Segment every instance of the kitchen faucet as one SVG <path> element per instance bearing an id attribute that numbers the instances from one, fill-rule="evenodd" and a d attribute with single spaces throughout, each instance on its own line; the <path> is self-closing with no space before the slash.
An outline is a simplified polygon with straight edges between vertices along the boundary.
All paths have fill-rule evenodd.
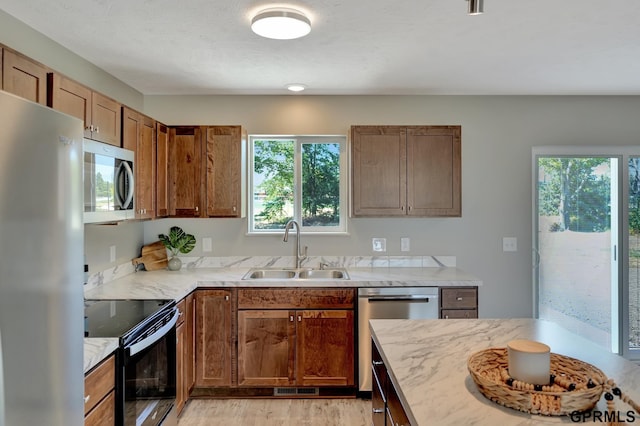
<path id="1" fill-rule="evenodd" d="M 283 240 L 284 242 L 288 242 L 288 237 L 290 229 L 295 225 L 296 227 L 296 238 L 297 242 L 296 255 L 296 268 L 301 268 L 301 262 L 307 258 L 307 246 L 304 247 L 304 253 L 301 253 L 300 246 L 300 226 L 295 220 L 291 220 L 287 222 L 285 228 L 285 232 Z"/>

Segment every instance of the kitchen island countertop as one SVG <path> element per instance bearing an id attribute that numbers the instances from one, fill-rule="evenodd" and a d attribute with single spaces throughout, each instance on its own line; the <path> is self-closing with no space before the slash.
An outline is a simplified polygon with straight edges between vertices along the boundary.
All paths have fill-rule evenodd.
<path id="1" fill-rule="evenodd" d="M 372 336 L 388 369 L 391 380 L 398 393 L 399 398 L 413 426 L 434 424 L 443 425 L 526 425 L 574 423 L 569 416 L 556 416 L 550 417 L 524 413 L 498 405 L 484 397 L 478 390 L 467 369 L 467 358 L 478 351 L 494 347 L 505 347 L 508 342 L 515 339 L 526 339 L 535 340 L 548 344 L 553 352 L 585 361 L 599 368 L 610 378 L 634 401 L 640 401 L 640 366 L 609 352 L 585 339 L 572 333 L 553 323 L 532 319 L 463 319 L 459 320 L 371 320 L 370 325 Z M 630 407 L 616 397 L 616 407 L 624 420 Z M 603 396 L 595 410 L 606 411 L 606 405 Z M 640 415 L 635 413 L 635 421 L 640 421 Z"/>

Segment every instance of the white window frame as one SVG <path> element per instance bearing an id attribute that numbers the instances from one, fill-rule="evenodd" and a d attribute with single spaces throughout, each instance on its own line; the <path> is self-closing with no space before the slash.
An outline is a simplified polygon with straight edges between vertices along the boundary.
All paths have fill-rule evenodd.
<path id="1" fill-rule="evenodd" d="M 295 140 L 294 157 L 294 211 L 293 218 L 300 226 L 300 233 L 330 235 L 343 235 L 347 234 L 348 203 L 347 198 L 348 178 L 347 137 L 343 135 L 249 135 L 248 176 L 247 180 L 249 187 L 247 192 L 248 218 L 248 235 L 265 235 L 284 234 L 284 229 L 274 229 L 264 230 L 254 229 L 254 141 L 267 139 L 276 140 Z M 314 227 L 302 225 L 302 145 L 310 143 L 338 143 L 340 156 L 339 166 L 340 170 L 339 197 L 340 208 L 339 225 L 334 227 L 318 226 Z"/>

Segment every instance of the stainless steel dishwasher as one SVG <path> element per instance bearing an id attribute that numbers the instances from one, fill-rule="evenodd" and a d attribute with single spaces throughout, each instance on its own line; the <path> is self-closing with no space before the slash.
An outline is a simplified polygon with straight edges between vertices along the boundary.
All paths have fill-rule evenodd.
<path id="1" fill-rule="evenodd" d="M 372 287 L 370 288 L 358 288 L 358 322 L 359 380 L 359 391 L 368 392 L 372 391 L 371 381 L 372 377 L 371 364 L 371 336 L 369 326 L 369 319 L 439 319 L 438 287 Z M 401 333 L 402 329 L 397 331 Z"/>

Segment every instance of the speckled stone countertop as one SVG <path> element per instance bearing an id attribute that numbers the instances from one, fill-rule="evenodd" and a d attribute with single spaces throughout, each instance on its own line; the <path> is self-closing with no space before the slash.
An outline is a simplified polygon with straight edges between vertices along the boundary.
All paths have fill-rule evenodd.
<path id="1" fill-rule="evenodd" d="M 403 406 L 413 426 L 428 425 L 526 425 L 574 423 L 569 416 L 549 417 L 524 413 L 498 405 L 484 397 L 478 390 L 467 369 L 467 358 L 478 351 L 493 347 L 505 347 L 508 342 L 515 339 L 528 339 L 543 342 L 550 346 L 552 352 L 582 360 L 599 368 L 611 379 L 634 401 L 640 402 L 640 366 L 614 354 L 550 322 L 531 319 L 464 319 L 460 320 L 371 320 L 370 325 L 372 337 L 378 346 Z M 616 397 L 616 408 L 621 414 L 623 421 L 631 408 Z M 603 396 L 594 410 L 607 411 Z M 635 421 L 640 420 L 640 416 L 635 413 Z"/>
<path id="2" fill-rule="evenodd" d="M 234 268 L 183 268 L 179 271 L 142 271 L 129 274 L 85 292 L 85 299 L 171 299 L 180 300 L 199 287 L 348 287 L 441 286 L 481 286 L 483 281 L 455 267 L 430 267 L 348 268 L 349 280 L 314 279 L 276 280 L 272 279 L 252 280 L 241 280 L 250 267 L 236 267 Z M 85 373 L 113 352 L 117 346 L 117 339 L 108 339 L 86 338 L 85 343 Z M 100 344 L 101 340 L 114 340 L 116 345 L 112 342 Z"/>

